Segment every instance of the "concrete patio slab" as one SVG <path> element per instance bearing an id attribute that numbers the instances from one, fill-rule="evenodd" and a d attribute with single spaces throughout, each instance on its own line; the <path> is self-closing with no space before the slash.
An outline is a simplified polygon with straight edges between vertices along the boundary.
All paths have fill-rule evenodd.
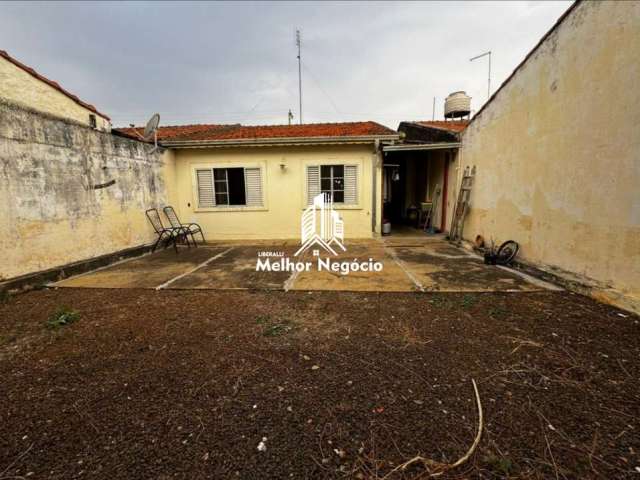
<path id="1" fill-rule="evenodd" d="M 540 285 L 531 283 L 513 271 L 509 271 L 493 266 L 488 266 L 478 257 L 461 249 L 443 242 L 437 243 L 431 242 L 419 247 L 392 247 L 386 248 L 404 267 L 407 273 L 413 277 L 425 291 L 447 291 L 470 292 L 497 291 L 529 291 L 540 290 Z"/>
<path id="2" fill-rule="evenodd" d="M 181 246 L 179 255 L 172 249 L 168 249 L 121 262 L 58 282 L 52 285 L 59 287 L 108 288 L 155 288 L 205 262 L 225 249 L 221 247 L 202 246 L 197 248 L 187 249 Z"/>
<path id="3" fill-rule="evenodd" d="M 321 271 L 314 270 L 300 273 L 294 278 L 291 288 L 295 290 L 326 290 L 349 291 L 375 291 L 400 292 L 413 291 L 417 289 L 415 283 L 406 274 L 397 262 L 387 253 L 383 244 L 379 242 L 364 242 L 353 244 L 349 244 L 346 252 L 341 252 L 335 257 L 335 261 L 351 261 L 355 259 L 366 261 L 370 260 L 383 262 L 383 272 L 351 272 L 347 275 L 325 270 Z"/>
<path id="4" fill-rule="evenodd" d="M 347 242 L 347 250 L 331 258 L 331 262 L 382 262 L 382 271 L 352 271 L 347 276 L 338 271 L 320 270 L 316 268 L 316 259 L 310 250 L 300 257 L 293 256 L 299 246 L 294 242 L 257 242 L 250 244 L 239 242 L 227 242 L 188 249 L 182 246 L 178 254 L 170 249 L 122 262 L 55 283 L 54 287 L 171 289 L 200 290 L 204 289 L 221 290 L 247 289 L 266 290 L 319 290 L 396 292 L 429 291 L 461 292 L 528 291 L 551 289 L 555 287 L 510 269 L 484 265 L 479 257 L 438 237 L 426 237 L 352 241 Z M 313 267 L 306 271 L 256 271 L 256 265 L 260 252 L 277 252 L 294 261 L 312 262 Z"/>
<path id="5" fill-rule="evenodd" d="M 282 252 L 292 257 L 298 246 L 275 245 L 264 245 L 252 246 L 232 245 L 224 249 L 219 258 L 205 266 L 175 281 L 166 288 L 181 289 L 244 289 L 283 290 L 285 283 L 291 274 L 287 272 L 274 272 L 256 271 L 256 261 L 258 257 L 258 253 L 266 250 Z"/>

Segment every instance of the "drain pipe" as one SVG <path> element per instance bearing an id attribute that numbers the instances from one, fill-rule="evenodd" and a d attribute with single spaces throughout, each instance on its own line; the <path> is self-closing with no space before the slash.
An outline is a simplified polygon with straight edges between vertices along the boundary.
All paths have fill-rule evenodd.
<path id="1" fill-rule="evenodd" d="M 374 142 L 374 154 L 372 157 L 372 206 L 371 210 L 372 214 L 372 231 L 375 235 L 376 232 L 377 220 L 377 174 L 378 164 L 380 160 L 381 151 L 381 147 L 380 140 L 376 139 Z"/>

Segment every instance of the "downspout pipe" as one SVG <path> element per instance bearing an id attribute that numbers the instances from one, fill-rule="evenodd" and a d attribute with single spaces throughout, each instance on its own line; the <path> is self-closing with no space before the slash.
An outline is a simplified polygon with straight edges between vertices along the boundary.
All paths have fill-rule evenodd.
<path id="1" fill-rule="evenodd" d="M 374 139 L 374 155 L 372 158 L 372 205 L 371 209 L 372 215 L 372 231 L 375 235 L 376 232 L 377 218 L 378 207 L 377 209 L 377 179 L 378 161 L 381 154 L 381 143 L 379 139 Z"/>

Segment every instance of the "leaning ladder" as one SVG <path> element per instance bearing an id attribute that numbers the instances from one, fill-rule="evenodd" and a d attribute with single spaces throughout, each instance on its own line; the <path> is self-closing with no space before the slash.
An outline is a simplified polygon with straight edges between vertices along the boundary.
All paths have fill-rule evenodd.
<path id="1" fill-rule="evenodd" d="M 475 174 L 475 166 L 471 169 L 468 165 L 464 171 L 453 217 L 452 226 L 449 237 L 451 241 L 460 242 L 462 239 L 464 220 L 468 210 L 471 191 Z"/>

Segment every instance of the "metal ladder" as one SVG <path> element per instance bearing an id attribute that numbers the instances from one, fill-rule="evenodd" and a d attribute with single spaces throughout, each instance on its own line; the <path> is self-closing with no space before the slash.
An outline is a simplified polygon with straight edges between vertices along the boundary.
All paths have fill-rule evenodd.
<path id="1" fill-rule="evenodd" d="M 464 220 L 468 210 L 471 191 L 476 170 L 475 167 L 471 168 L 467 166 L 464 171 L 452 221 L 452 226 L 449 237 L 451 241 L 460 243 L 462 239 Z"/>

